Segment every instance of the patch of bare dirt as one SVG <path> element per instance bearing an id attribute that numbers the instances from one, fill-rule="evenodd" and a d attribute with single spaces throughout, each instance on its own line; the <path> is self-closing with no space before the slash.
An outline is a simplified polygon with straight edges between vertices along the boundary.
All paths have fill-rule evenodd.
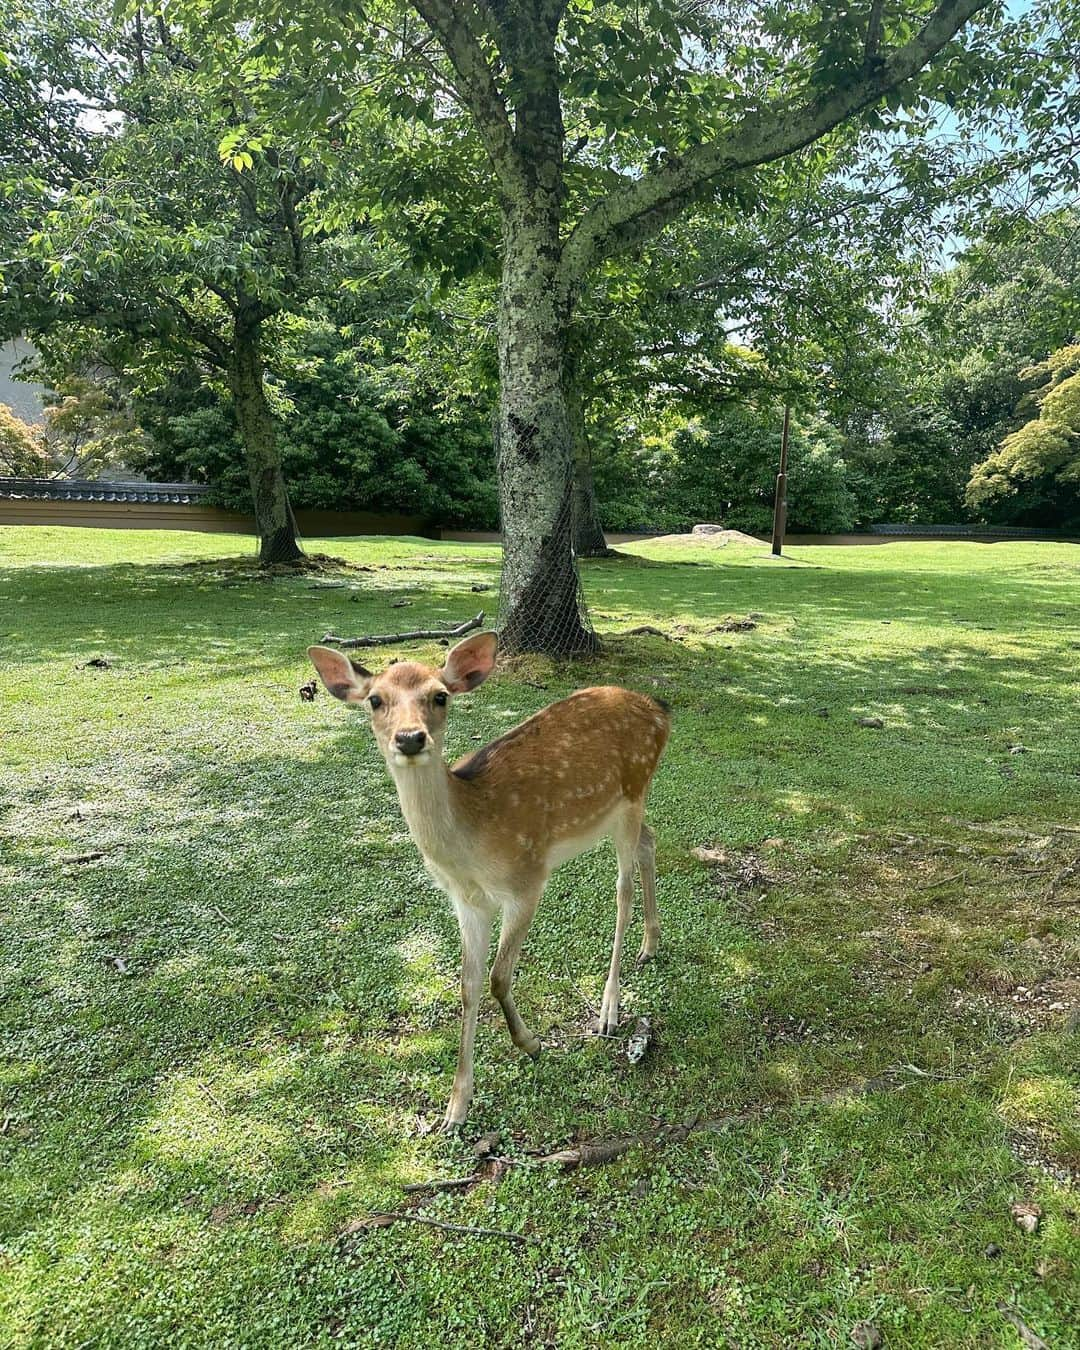
<path id="1" fill-rule="evenodd" d="M 659 536 L 648 540 L 649 544 L 704 547 L 723 547 L 731 543 L 758 546 L 763 546 L 765 541 L 742 531 L 731 529 L 725 529 L 712 532 L 699 534 L 689 532 Z"/>
<path id="2" fill-rule="evenodd" d="M 228 581 L 249 580 L 270 580 L 278 577 L 315 576 L 339 573 L 359 573 L 373 571 L 371 567 L 349 562 L 345 559 L 315 552 L 293 562 L 261 566 L 255 557 L 211 559 L 200 559 L 177 565 L 176 570 L 187 574 L 204 575 L 211 579 Z"/>
<path id="3" fill-rule="evenodd" d="M 711 844 L 697 847 L 691 850 L 693 856 L 710 867 L 715 880 L 723 886 L 739 890 L 767 890 L 776 884 L 779 877 L 753 849 L 729 849 Z"/>

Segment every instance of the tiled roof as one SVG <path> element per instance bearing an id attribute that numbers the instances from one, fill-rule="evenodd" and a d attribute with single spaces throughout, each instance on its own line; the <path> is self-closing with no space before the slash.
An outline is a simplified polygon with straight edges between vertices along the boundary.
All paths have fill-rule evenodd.
<path id="1" fill-rule="evenodd" d="M 182 483 L 116 482 L 64 479 L 0 478 L 0 498 L 12 500 L 82 501 L 93 502 L 198 504 L 211 489 L 205 485 Z"/>
<path id="2" fill-rule="evenodd" d="M 933 525 L 898 523 L 878 523 L 869 525 L 869 533 L 877 535 L 938 537 L 956 539 L 973 538 L 1052 540 L 1069 539 L 1068 532 L 1032 527 L 979 524 L 955 524 Z"/>

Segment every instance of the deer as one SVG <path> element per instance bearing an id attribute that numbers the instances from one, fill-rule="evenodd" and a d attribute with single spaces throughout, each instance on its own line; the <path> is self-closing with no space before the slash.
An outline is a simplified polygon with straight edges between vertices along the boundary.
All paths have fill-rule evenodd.
<path id="1" fill-rule="evenodd" d="M 647 695 L 612 686 L 586 688 L 552 704 L 451 765 L 443 757 L 450 700 L 481 686 L 495 667 L 498 637 L 484 631 L 457 642 L 439 669 L 416 661 L 395 661 L 375 675 L 339 650 L 314 645 L 307 652 L 328 692 L 346 704 L 366 706 L 411 836 L 431 877 L 451 900 L 461 934 L 461 1030 L 456 1072 L 441 1128 L 454 1133 L 463 1125 L 473 1096 L 475 1035 L 494 918 L 500 916 L 499 942 L 488 980 L 515 1047 L 535 1060 L 542 1043 L 520 1016 L 511 991 L 515 968 L 551 871 L 607 838 L 613 840 L 617 861 L 615 933 L 599 1016 L 599 1034 L 614 1035 L 620 1021 L 620 968 L 624 938 L 632 913 L 635 866 L 640 874 L 645 923 L 639 965 L 656 956 L 660 933 L 656 896 L 655 835 L 645 820 L 646 798 L 672 726 L 668 705 Z"/>

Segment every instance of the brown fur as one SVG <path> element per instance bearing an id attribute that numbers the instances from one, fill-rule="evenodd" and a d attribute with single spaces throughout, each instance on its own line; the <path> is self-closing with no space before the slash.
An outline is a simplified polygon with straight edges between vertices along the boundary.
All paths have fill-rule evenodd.
<path id="1" fill-rule="evenodd" d="M 619 800 L 643 801 L 670 733 L 670 717 L 653 699 L 620 687 L 590 687 L 546 708 L 451 766 L 453 806 L 497 849 L 521 850 L 520 838 L 557 843 L 581 833 L 582 827 L 606 816 Z"/>

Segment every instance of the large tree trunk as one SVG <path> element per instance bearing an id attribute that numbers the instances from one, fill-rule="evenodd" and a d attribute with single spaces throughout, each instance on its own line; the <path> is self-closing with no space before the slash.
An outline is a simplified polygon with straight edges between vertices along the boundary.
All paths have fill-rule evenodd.
<path id="1" fill-rule="evenodd" d="M 537 209 L 535 201 L 505 207 L 503 266 L 498 318 L 500 398 L 496 431 L 496 447 L 504 553 L 503 560 L 501 641 L 507 650 L 567 655 L 595 649 L 596 639 L 587 624 L 573 552 L 573 493 L 572 440 L 562 380 L 566 324 L 555 300 L 555 275 L 558 259 L 557 215 Z"/>
<path id="2" fill-rule="evenodd" d="M 566 379 L 565 394 L 573 448 L 573 515 L 572 536 L 575 557 L 610 557 L 613 551 L 608 548 L 600 519 L 595 493 L 591 450 L 589 445 L 584 405 L 579 386 L 569 374 Z"/>
<path id="3" fill-rule="evenodd" d="M 297 541 L 295 521 L 288 500 L 282 468 L 275 424 L 266 400 L 260 342 L 260 322 L 241 318 L 236 323 L 228 376 L 238 429 L 245 453 L 260 545 L 259 561 L 262 566 L 299 560 L 305 556 Z"/>

